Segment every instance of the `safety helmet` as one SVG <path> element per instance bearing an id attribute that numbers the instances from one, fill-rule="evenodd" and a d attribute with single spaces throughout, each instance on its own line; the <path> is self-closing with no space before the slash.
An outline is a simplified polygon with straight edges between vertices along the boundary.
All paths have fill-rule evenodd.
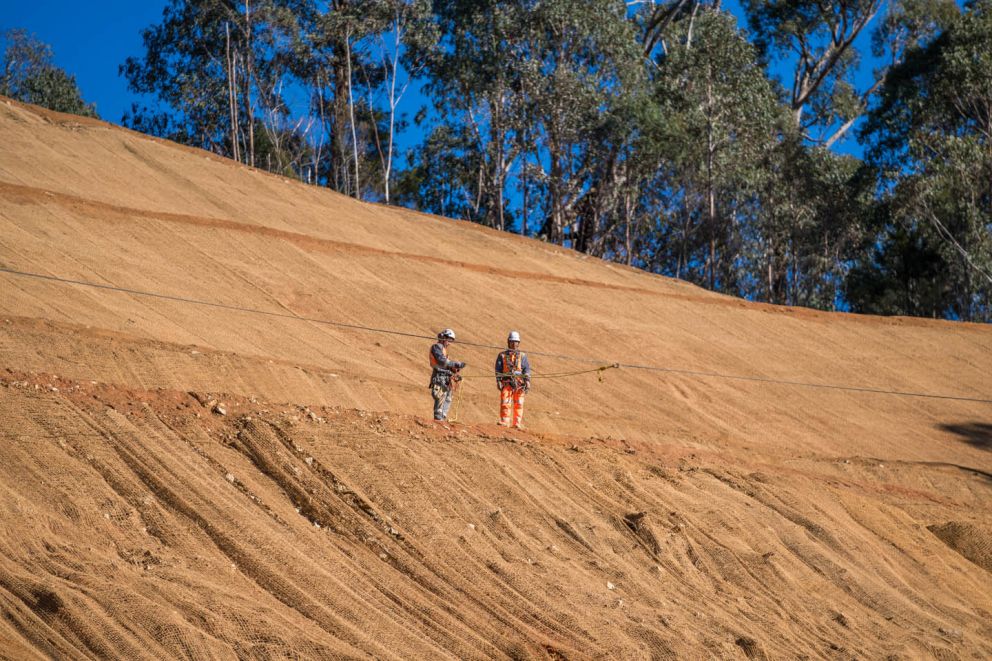
<path id="1" fill-rule="evenodd" d="M 452 341 L 456 339 L 455 333 L 452 329 L 448 328 L 440 332 L 437 336 L 438 340 L 452 340 Z"/>
<path id="2" fill-rule="evenodd" d="M 508 336 L 507 342 L 520 342 L 520 336 L 519 332 L 515 331 L 511 331 Z"/>

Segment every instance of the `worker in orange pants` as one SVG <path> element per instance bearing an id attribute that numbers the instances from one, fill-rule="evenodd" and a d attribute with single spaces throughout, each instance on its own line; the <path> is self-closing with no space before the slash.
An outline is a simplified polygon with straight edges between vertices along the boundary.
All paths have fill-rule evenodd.
<path id="1" fill-rule="evenodd" d="M 507 343 L 508 349 L 497 356 L 495 368 L 497 385 L 500 390 L 500 414 L 499 425 L 521 428 L 522 424 L 524 398 L 530 387 L 531 373 L 529 361 L 525 353 L 519 351 L 520 337 L 518 331 L 511 331 L 508 336 Z"/>

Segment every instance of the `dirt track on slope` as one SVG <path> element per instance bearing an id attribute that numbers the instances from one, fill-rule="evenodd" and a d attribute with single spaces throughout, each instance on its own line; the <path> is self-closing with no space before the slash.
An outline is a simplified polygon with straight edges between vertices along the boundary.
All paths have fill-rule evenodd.
<path id="1" fill-rule="evenodd" d="M 341 657 L 410 658 L 987 658 L 992 656 L 992 511 L 992 405 L 836 391 L 631 370 L 534 382 L 523 433 L 495 427 L 495 390 L 487 378 L 466 380 L 456 404 L 457 423 L 441 427 L 428 420 L 426 342 L 294 320 L 296 315 L 428 335 L 449 325 L 468 341 L 497 345 L 510 327 L 523 332 L 525 349 L 603 360 L 777 379 L 984 398 L 992 396 L 992 330 L 981 325 L 840 315 L 751 304 L 495 232 L 352 200 L 99 123 L 81 122 L 0 100 L 0 267 L 287 314 L 274 317 L 0 274 L 0 655 L 8 658 Z M 494 357 L 491 350 L 456 344 L 451 351 L 481 377 Z M 535 357 L 535 370 L 547 373 L 583 368 L 566 360 Z"/>

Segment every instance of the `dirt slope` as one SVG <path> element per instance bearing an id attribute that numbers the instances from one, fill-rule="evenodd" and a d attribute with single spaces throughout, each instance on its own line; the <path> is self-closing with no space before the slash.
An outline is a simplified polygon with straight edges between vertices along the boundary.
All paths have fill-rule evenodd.
<path id="1" fill-rule="evenodd" d="M 537 382 L 527 403 L 527 431 L 508 433 L 495 426 L 495 387 L 488 378 L 466 380 L 457 400 L 457 424 L 437 426 L 428 420 L 426 340 L 319 324 L 322 319 L 425 336 L 451 325 L 465 341 L 499 345 L 510 328 L 522 331 L 525 350 L 586 357 L 589 364 L 531 354 L 536 371 L 553 374 L 615 362 L 773 379 L 992 400 L 992 328 L 969 324 L 831 314 L 752 304 L 483 228 L 356 201 L 110 126 L 0 100 L 0 267 L 166 295 L 157 298 L 0 272 L 0 650 L 8 658 L 327 658 L 990 658 L 992 650 L 992 403 L 806 387 L 630 368 Z M 496 352 L 456 343 L 451 352 L 483 376 Z"/>

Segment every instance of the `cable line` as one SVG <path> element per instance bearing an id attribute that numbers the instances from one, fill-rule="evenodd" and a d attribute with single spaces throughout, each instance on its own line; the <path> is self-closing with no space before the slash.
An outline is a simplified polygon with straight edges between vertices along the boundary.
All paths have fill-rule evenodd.
<path id="1" fill-rule="evenodd" d="M 621 363 L 612 363 L 603 365 L 590 369 L 566 372 L 552 373 L 530 373 L 529 378 L 563 378 L 591 373 L 600 373 L 610 369 L 620 369 Z M 460 374 L 461 379 L 492 378 L 516 378 L 521 379 L 524 375 L 493 371 L 491 374 L 474 374 L 470 375 Z"/>
<path id="2" fill-rule="evenodd" d="M 137 290 L 110 285 L 21 271 L 0 267 L 0 272 L 21 276 L 89 287 L 124 293 L 229 310 L 305 321 L 351 329 L 423 339 L 434 340 L 434 336 L 403 332 L 390 329 L 384 329 L 303 316 L 292 313 L 277 312 L 201 300 L 160 293 Z"/>
<path id="3" fill-rule="evenodd" d="M 531 355 L 571 361 L 600 364 L 596 368 L 571 372 L 531 375 L 540 378 L 562 378 L 611 369 L 627 369 L 676 374 L 695 377 L 757 382 L 781 385 L 919 398 L 961 401 L 988 404 L 992 404 L 992 399 L 984 398 L 904 391 L 876 388 L 807 382 L 756 376 L 739 375 L 668 367 L 614 362 L 610 363 L 601 359 L 536 351 L 527 351 Z M 227 310 L 303 321 L 336 327 L 427 340 L 436 340 L 434 336 L 298 315 L 293 313 L 277 312 L 121 287 L 17 270 L 0 266 L 0 273 L 88 287 L 111 291 Z M 459 345 L 503 351 L 504 346 L 458 341 Z M 463 378 L 495 378 L 495 372 L 491 375 L 468 375 Z"/>
<path id="4" fill-rule="evenodd" d="M 756 376 L 734 375 L 715 372 L 698 371 L 684 369 L 620 363 L 620 367 L 630 369 L 637 369 L 649 371 L 674 373 L 689 376 L 748 381 L 793 386 L 891 395 L 898 396 L 962 401 L 992 404 L 992 399 L 961 396 L 925 393 L 833 384 L 816 383 Z"/>

